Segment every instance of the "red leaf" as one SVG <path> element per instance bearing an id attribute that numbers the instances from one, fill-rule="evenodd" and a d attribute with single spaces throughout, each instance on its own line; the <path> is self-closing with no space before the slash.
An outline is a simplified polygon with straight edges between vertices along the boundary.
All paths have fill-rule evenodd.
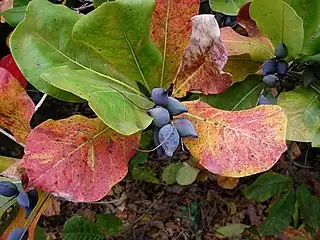
<path id="1" fill-rule="evenodd" d="M 33 102 L 26 93 L 24 89 L 16 79 L 5 69 L 0 67 L 0 127 L 5 128 L 12 132 L 15 138 L 20 142 L 25 143 L 27 138 L 30 131 L 30 120 L 34 112 L 35 107 Z"/>
<path id="2" fill-rule="evenodd" d="M 69 118 L 57 121 L 49 120 L 36 127 L 30 134 L 25 150 L 24 163 L 29 179 L 28 188 L 37 187 L 53 194 L 75 202 L 88 201 L 96 201 L 102 198 L 109 192 L 113 185 L 122 180 L 126 174 L 128 169 L 127 165 L 129 161 L 134 154 L 140 139 L 140 133 L 129 136 L 120 135 L 104 124 L 99 118 L 92 119 L 82 116 L 76 115 Z"/>
<path id="3" fill-rule="evenodd" d="M 189 36 L 191 31 L 190 18 L 193 16 L 198 14 L 200 4 L 200 0 L 156 0 L 156 7 L 153 13 L 151 23 L 151 36 L 154 43 L 160 50 L 163 55 L 164 61 L 164 65 L 162 71 L 161 82 L 160 87 L 167 87 L 173 80 L 178 70 L 184 48 L 188 45 L 188 40 L 187 36 Z"/>
<path id="4" fill-rule="evenodd" d="M 228 59 L 226 51 L 221 41 L 219 27 L 213 15 L 199 15 L 192 18 L 192 32 L 189 44 L 184 51 L 181 65 L 174 83 L 173 95 L 179 98 L 184 97 L 188 91 L 199 91 L 205 94 L 216 94 L 224 92 L 232 84 L 232 75 L 222 71 Z"/>
<path id="5" fill-rule="evenodd" d="M 281 108 L 275 105 L 262 105 L 249 110 L 237 111 L 226 111 L 213 108 L 209 105 L 200 101 L 183 102 L 190 112 L 182 114 L 182 117 L 189 119 L 194 125 L 199 137 L 196 139 L 185 139 L 184 143 L 194 157 L 201 160 L 199 163 L 212 173 L 228 177 L 241 177 L 250 175 L 265 171 L 271 168 L 277 161 L 281 155 L 287 148 L 285 139 L 287 119 Z"/>
<path id="6" fill-rule="evenodd" d="M 21 85 L 25 88 L 27 84 L 27 81 L 18 67 L 15 62 L 11 54 L 10 54 L 6 56 L 2 58 L 2 59 L 0 62 L 0 67 L 7 69 L 12 75 L 15 78 L 19 81 Z"/>
<path id="7" fill-rule="evenodd" d="M 256 23 L 250 16 L 249 10 L 251 2 L 249 2 L 242 6 L 242 7 L 239 11 L 237 17 L 237 23 L 241 25 L 241 26 L 245 28 L 249 36 L 256 36 L 260 35 L 260 32 L 258 28 L 257 27 Z"/>

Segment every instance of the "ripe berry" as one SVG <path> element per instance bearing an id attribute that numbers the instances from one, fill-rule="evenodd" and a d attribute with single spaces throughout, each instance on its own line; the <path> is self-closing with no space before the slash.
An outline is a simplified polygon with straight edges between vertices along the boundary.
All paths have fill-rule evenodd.
<path id="1" fill-rule="evenodd" d="M 264 76 L 271 74 L 275 74 L 277 71 L 277 63 L 275 59 L 270 59 L 272 60 L 268 60 L 263 63 L 262 67 L 262 71 Z"/>
<path id="2" fill-rule="evenodd" d="M 287 48 L 285 44 L 278 44 L 275 49 L 275 54 L 277 58 L 282 59 L 287 57 L 288 52 Z"/>
<path id="3" fill-rule="evenodd" d="M 263 77 L 263 81 L 265 85 L 269 87 L 273 87 L 277 85 L 279 82 L 279 78 L 273 75 L 267 75 Z"/>
<path id="4" fill-rule="evenodd" d="M 167 109 L 166 109 L 162 107 L 158 106 L 158 107 L 151 109 L 147 112 L 153 117 L 153 123 L 155 126 L 160 128 L 161 127 L 169 123 L 170 119 L 170 115 Z"/>
<path id="5" fill-rule="evenodd" d="M 0 195 L 7 197 L 11 197 L 16 196 L 19 194 L 19 191 L 15 184 L 12 183 L 8 181 L 1 181 L 0 184 Z"/>
<path id="6" fill-rule="evenodd" d="M 178 115 L 180 114 L 188 111 L 186 107 L 176 99 L 172 97 L 169 97 L 168 100 L 168 104 L 166 105 L 166 109 L 168 110 L 171 115 Z"/>
<path id="7" fill-rule="evenodd" d="M 167 105 L 168 103 L 168 94 L 166 90 L 162 88 L 155 88 L 152 90 L 151 97 L 153 101 L 156 105 Z"/>
<path id="8" fill-rule="evenodd" d="M 286 61 L 282 60 L 280 60 L 279 62 L 278 60 L 277 67 L 277 72 L 280 74 L 286 74 L 288 67 L 288 63 Z"/>

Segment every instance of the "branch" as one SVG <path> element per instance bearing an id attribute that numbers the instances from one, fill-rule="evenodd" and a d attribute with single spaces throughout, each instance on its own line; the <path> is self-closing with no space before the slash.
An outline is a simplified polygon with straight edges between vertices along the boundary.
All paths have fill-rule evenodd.
<path id="1" fill-rule="evenodd" d="M 0 133 L 1 133 L 9 138 L 18 144 L 22 147 L 24 148 L 25 146 L 25 144 L 20 142 L 16 140 L 14 136 L 8 133 L 2 129 L 0 127 Z"/>

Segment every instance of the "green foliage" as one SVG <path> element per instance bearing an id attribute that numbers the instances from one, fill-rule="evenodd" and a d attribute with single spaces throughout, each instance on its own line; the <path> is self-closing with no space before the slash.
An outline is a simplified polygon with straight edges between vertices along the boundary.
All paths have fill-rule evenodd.
<path id="1" fill-rule="evenodd" d="M 213 0 L 209 0 L 210 6 L 212 10 L 219 12 L 221 12 L 227 15 L 237 15 L 238 12 L 241 7 L 246 3 L 252 1 L 250 0 Z"/>
<path id="2" fill-rule="evenodd" d="M 105 236 L 99 226 L 87 219 L 88 218 L 78 216 L 74 216 L 66 221 L 63 228 L 62 237 L 63 240 L 105 240 Z"/>
<path id="3" fill-rule="evenodd" d="M 244 195 L 247 199 L 254 200 L 258 202 L 263 202 L 273 197 L 278 195 L 284 191 L 289 189 L 292 184 L 292 182 L 291 178 L 277 173 L 269 172 L 263 174 L 259 176 L 255 182 L 248 186 L 244 189 Z"/>
<path id="4" fill-rule="evenodd" d="M 259 230 L 260 234 L 264 236 L 267 235 L 276 235 L 280 234 L 282 230 L 289 226 L 290 222 L 292 221 L 295 207 L 295 192 L 292 188 L 290 190 L 286 192 L 274 202 L 269 211 L 268 217 L 264 221 L 259 228 Z"/>
<path id="5" fill-rule="evenodd" d="M 117 217 L 113 215 L 101 214 L 97 214 L 96 217 L 96 224 L 99 225 L 108 236 L 115 236 L 119 234 L 121 232 L 122 228 L 122 224 L 121 220 Z"/>
<path id="6" fill-rule="evenodd" d="M 199 169 L 193 167 L 186 163 L 183 164 L 183 165 L 178 171 L 176 178 L 177 183 L 180 185 L 187 185 L 191 184 L 195 181 L 197 176 L 199 172 Z"/>
<path id="7" fill-rule="evenodd" d="M 179 170 L 185 165 L 182 163 L 174 163 L 172 164 L 171 164 L 164 169 L 162 177 L 163 181 L 164 181 L 168 184 L 173 184 L 177 181 L 177 177 Z"/>
<path id="8" fill-rule="evenodd" d="M 144 181 L 156 184 L 159 184 L 160 182 L 158 178 L 157 179 L 156 174 L 151 168 L 142 166 L 141 167 L 135 166 L 131 171 L 133 179 L 137 180 Z"/>
<path id="9" fill-rule="evenodd" d="M 217 231 L 217 233 L 225 237 L 234 237 L 241 236 L 241 235 L 245 229 L 249 227 L 248 225 L 242 224 L 227 224 L 226 226 L 218 228 L 216 231 Z"/>
<path id="10" fill-rule="evenodd" d="M 137 153 L 131 160 L 129 164 L 129 168 L 132 169 L 137 166 L 146 162 L 148 158 L 148 153 L 140 152 L 141 153 Z"/>
<path id="11" fill-rule="evenodd" d="M 200 100 L 205 102 L 214 107 L 221 109 L 234 111 L 241 110 L 249 109 L 255 107 L 257 103 L 260 93 L 263 88 L 262 77 L 261 75 L 249 75 L 244 81 L 237 83 L 233 85 L 225 92 L 221 94 L 217 95 L 207 95 L 209 96 L 201 95 Z"/>
<path id="12" fill-rule="evenodd" d="M 250 15 L 252 19 L 256 21 L 257 26 L 262 33 L 269 37 L 274 46 L 274 47 L 281 43 L 285 43 L 288 49 L 288 58 L 291 59 L 297 56 L 302 53 L 303 45 L 304 33 L 303 24 L 303 20 L 299 17 L 291 6 L 281 0 L 272 0 L 268 1 L 262 0 L 254 0 L 250 7 Z"/>
<path id="13" fill-rule="evenodd" d="M 35 240 L 46 240 L 46 234 L 44 229 L 38 226 L 36 226 L 35 231 Z"/>
<path id="14" fill-rule="evenodd" d="M 300 215 L 301 215 L 303 219 L 305 224 L 316 229 L 320 229 L 320 199 L 317 197 L 312 195 L 311 193 L 305 185 L 302 185 L 298 187 L 297 192 L 297 197 L 299 202 L 300 210 Z"/>
<path id="15" fill-rule="evenodd" d="M 287 133 L 286 138 L 291 141 L 310 142 L 314 141 L 317 142 L 317 138 L 314 138 L 319 130 L 320 122 L 320 93 L 316 92 L 311 88 L 301 88 L 301 87 L 289 92 L 285 92 L 281 93 L 278 99 L 278 105 L 282 107 L 288 119 Z"/>
<path id="16" fill-rule="evenodd" d="M 8 24 L 12 27 L 14 27 L 18 25 L 24 18 L 25 13 L 27 8 L 27 6 L 21 6 L 19 7 L 15 7 L 11 9 L 9 9 L 1 13 L 1 14 L 5 19 Z"/>

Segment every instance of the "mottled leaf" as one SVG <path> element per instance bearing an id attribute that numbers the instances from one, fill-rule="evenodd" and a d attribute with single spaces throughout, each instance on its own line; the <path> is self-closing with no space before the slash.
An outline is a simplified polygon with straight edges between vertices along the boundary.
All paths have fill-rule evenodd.
<path id="1" fill-rule="evenodd" d="M 312 194 L 305 185 L 302 185 L 298 187 L 297 192 L 297 196 L 299 203 L 300 209 L 300 213 L 303 219 L 304 219 L 304 223 L 316 229 L 320 229 L 320 198 L 317 197 L 312 195 Z"/>
<path id="2" fill-rule="evenodd" d="M 291 178 L 277 173 L 272 172 L 268 172 L 261 175 L 257 178 L 255 182 L 251 184 L 244 189 L 244 196 L 248 199 L 253 200 L 259 202 L 263 202 L 273 197 L 278 195 L 284 191 L 290 189 L 288 188 L 292 185 L 292 181 Z"/>
<path id="3" fill-rule="evenodd" d="M 87 70 L 74 70 L 65 66 L 50 69 L 41 74 L 41 77 L 49 83 L 62 89 L 73 93 L 88 101 L 89 105 L 101 120 L 110 127 L 116 131 L 124 135 L 130 135 L 135 133 L 148 127 L 152 121 L 152 119 L 147 113 L 146 109 L 152 107 L 154 104 L 141 94 L 138 90 L 127 85 L 122 82 L 105 79 L 104 77 L 93 73 Z"/>
<path id="4" fill-rule="evenodd" d="M 177 75 L 174 81 L 173 96 L 180 98 L 185 96 L 188 91 L 199 91 L 206 95 L 211 94 L 216 94 L 224 92 L 232 84 L 232 78 L 231 74 L 223 72 L 223 69 L 227 61 L 227 53 L 221 41 L 219 27 L 213 15 L 199 15 L 192 18 L 192 31 L 189 44 L 183 52 L 182 61 Z"/>
<path id="5" fill-rule="evenodd" d="M 12 132 L 15 138 L 20 142 L 25 143 L 31 128 L 29 123 L 34 112 L 34 104 L 21 85 L 6 69 L 0 67 L 0 127 L 7 129 Z"/>
<path id="6" fill-rule="evenodd" d="M 69 118 L 57 121 L 49 120 L 34 128 L 30 134 L 25 150 L 25 154 L 23 158 L 24 165 L 29 178 L 28 187 L 38 187 L 57 196 L 62 197 L 74 202 L 87 201 L 97 201 L 106 195 L 113 186 L 124 178 L 128 170 L 128 163 L 139 144 L 140 134 L 128 136 L 124 136 L 117 133 L 105 125 L 98 118 L 92 119 L 82 116 L 76 115 Z"/>
<path id="7" fill-rule="evenodd" d="M 159 184 L 159 180 L 156 176 L 156 174 L 151 168 L 142 166 L 143 167 L 136 166 L 131 170 L 132 176 L 132 178 L 136 180 L 149 182 L 152 183 Z"/>
<path id="8" fill-rule="evenodd" d="M 184 139 L 184 143 L 191 153 L 196 159 L 200 159 L 200 164 L 212 173 L 228 177 L 242 177 L 265 171 L 271 168 L 277 161 L 281 155 L 286 149 L 285 136 L 287 120 L 283 112 L 279 106 L 271 105 L 258 106 L 252 109 L 232 112 L 216 109 L 205 103 L 200 101 L 183 102 L 190 112 L 180 115 L 190 120 L 193 124 L 199 137 L 196 139 Z"/>
<path id="9" fill-rule="evenodd" d="M 263 89 L 264 85 L 262 82 L 262 75 L 249 75 L 244 81 L 237 83 L 233 84 L 227 91 L 221 94 L 215 95 L 210 95 L 206 96 L 202 95 L 200 96 L 200 100 L 209 104 L 210 106 L 225 110 L 230 110 L 232 111 L 249 109 L 255 107 L 257 104 L 258 98 L 262 89 Z"/>
<path id="10" fill-rule="evenodd" d="M 251 2 L 249 2 L 242 6 L 238 13 L 237 18 L 237 23 L 241 25 L 241 26 L 245 28 L 249 36 L 255 36 L 260 35 L 260 32 L 256 25 L 256 23 L 250 16 L 250 15 L 249 11 Z"/>
<path id="11" fill-rule="evenodd" d="M 221 38 L 227 52 L 228 56 L 228 60 L 226 65 L 223 70 L 232 74 L 232 78 L 233 82 L 243 81 L 249 74 L 255 74 L 264 61 L 273 57 L 273 50 L 272 45 L 268 39 L 264 36 L 246 37 L 241 35 L 236 32 L 230 27 L 226 27 L 221 29 Z"/>
<path id="12" fill-rule="evenodd" d="M 23 87 L 26 87 L 27 83 L 27 81 L 16 64 L 11 54 L 10 54 L 6 56 L 2 58 L 2 59 L 0 62 L 0 67 L 7 69 L 12 75 L 12 76 L 18 80 Z"/>
<path id="13" fill-rule="evenodd" d="M 181 168 L 179 168 L 179 169 L 176 176 L 176 180 L 179 185 L 187 185 L 191 184 L 196 180 L 197 176 L 200 171 L 199 169 L 193 167 L 186 163 L 185 162 Z"/>
<path id="14" fill-rule="evenodd" d="M 320 93 L 316 92 L 311 88 L 297 88 L 294 90 L 289 92 L 285 92 L 281 93 L 278 99 L 278 103 L 283 109 L 288 119 L 288 124 L 286 137 L 288 140 L 302 142 L 311 142 L 313 138 L 320 129 Z"/>
<path id="15" fill-rule="evenodd" d="M 176 181 L 179 170 L 181 168 L 184 166 L 183 163 L 172 163 L 164 169 L 162 176 L 163 181 L 167 182 L 165 183 L 168 184 L 174 184 Z"/>
<path id="16" fill-rule="evenodd" d="M 210 6 L 212 10 L 219 12 L 221 12 L 227 15 L 237 15 L 238 12 L 241 7 L 247 2 L 252 1 L 250 0 L 213 0 L 209 0 Z"/>
<path id="17" fill-rule="evenodd" d="M 229 190 L 236 188 L 239 182 L 239 178 L 226 177 L 218 175 L 217 178 L 217 182 L 219 186 L 225 189 L 231 189 Z"/>
<path id="18" fill-rule="evenodd" d="M 295 198 L 296 200 L 294 188 L 285 193 L 275 202 L 273 204 L 270 209 L 268 217 L 266 218 L 259 228 L 259 230 L 260 234 L 264 236 L 267 235 L 279 235 L 282 231 L 284 229 L 289 226 L 289 225 L 293 218 L 293 216 L 295 205 Z"/>
<path id="19" fill-rule="evenodd" d="M 85 217 L 77 216 L 73 216 L 73 217 L 69 219 L 65 222 L 64 227 L 62 233 L 62 239 L 65 240 L 77 240 L 81 239 L 86 240 L 105 240 L 105 236 L 104 234 L 98 225 L 92 222 L 86 218 Z"/>
<path id="20" fill-rule="evenodd" d="M 228 224 L 227 226 L 221 227 L 216 230 L 217 232 L 218 233 L 225 237 L 234 237 L 241 236 L 242 232 L 247 228 L 250 226 L 243 224 Z"/>
<path id="21" fill-rule="evenodd" d="M 108 236 L 115 236 L 121 232 L 122 228 L 122 224 L 121 220 L 117 217 L 113 215 L 101 214 L 97 214 L 96 217 L 97 221 L 96 222 L 97 226 L 98 224 Z"/>
<path id="22" fill-rule="evenodd" d="M 283 231 L 283 235 L 291 240 L 311 240 L 313 239 L 311 233 L 307 232 L 306 230 L 302 228 L 296 229 L 290 226 L 287 227 L 289 228 L 287 228 Z"/>
<path id="23" fill-rule="evenodd" d="M 200 0 L 190 0 L 186 1 L 178 0 L 156 0 L 156 8 L 154 9 L 151 21 L 151 38 L 162 54 L 163 60 L 161 67 L 161 73 L 159 87 L 167 88 L 174 79 L 178 69 L 183 51 L 188 44 L 188 37 L 191 31 L 191 25 L 189 24 L 191 17 L 197 15 L 199 10 Z"/>
<path id="24" fill-rule="evenodd" d="M 274 46 L 276 46 L 281 43 L 285 43 L 288 49 L 288 57 L 290 58 L 295 57 L 302 53 L 303 43 L 304 34 L 303 23 L 302 19 L 298 16 L 292 7 L 282 0 L 254 0 L 250 6 L 250 15 L 257 25 L 260 31 L 264 34 L 269 37 Z"/>
<path id="25" fill-rule="evenodd" d="M 14 163 L 18 161 L 18 159 L 2 156 L 0 156 L 0 173 L 4 171 Z"/>

